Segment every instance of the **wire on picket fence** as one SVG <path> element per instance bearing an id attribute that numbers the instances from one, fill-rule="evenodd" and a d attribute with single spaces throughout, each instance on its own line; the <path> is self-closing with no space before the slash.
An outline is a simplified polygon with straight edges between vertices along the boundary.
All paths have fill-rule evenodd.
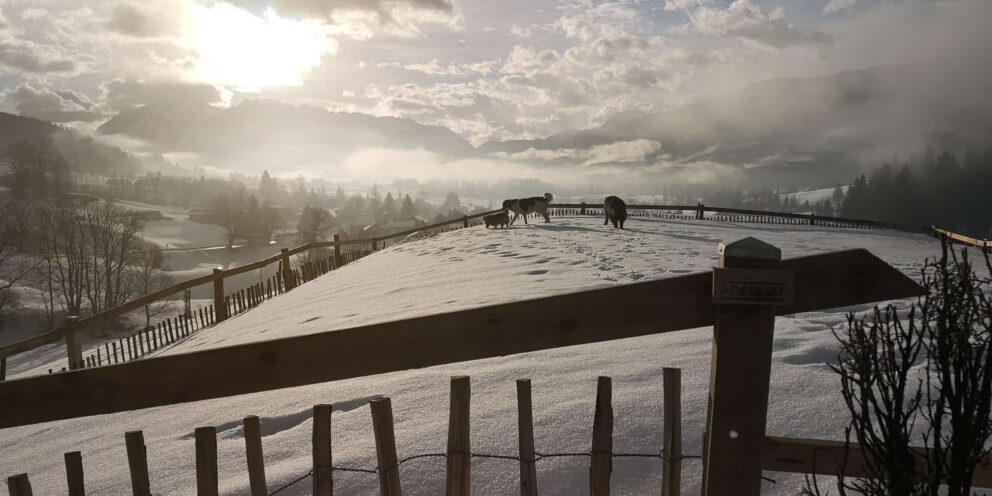
<path id="1" fill-rule="evenodd" d="M 357 467 L 347 467 L 331 466 L 332 472 L 344 472 L 363 473 L 375 475 L 385 471 L 393 470 L 407 462 L 424 458 L 447 458 L 448 453 L 424 453 L 410 456 L 399 460 L 396 464 L 385 469 L 378 467 L 373 469 Z M 545 453 L 535 452 L 534 462 L 547 458 L 574 457 L 591 457 L 593 452 L 575 452 Z M 668 459 L 663 452 L 655 453 L 621 453 L 609 453 L 614 458 L 652 458 L 664 460 Z M 484 458 L 520 461 L 520 456 L 472 452 L 467 454 L 473 458 Z M 313 475 L 313 471 L 311 470 L 268 494 L 273 496 L 306 479 Z M 680 455 L 679 460 L 702 459 L 700 455 Z M 763 478 L 774 483 L 773 479 Z M 451 454 L 466 454 L 454 452 Z"/>

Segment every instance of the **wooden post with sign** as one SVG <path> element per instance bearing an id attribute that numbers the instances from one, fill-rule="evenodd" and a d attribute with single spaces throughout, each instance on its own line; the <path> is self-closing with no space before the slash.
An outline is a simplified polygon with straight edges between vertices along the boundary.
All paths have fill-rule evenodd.
<path id="1" fill-rule="evenodd" d="M 720 247 L 720 267 L 714 270 L 713 285 L 713 300 L 717 305 L 712 353 L 708 416 L 703 451 L 703 496 L 759 496 L 761 487 L 761 449 L 765 436 L 775 312 L 774 305 L 791 305 L 794 291 L 791 272 L 777 270 L 782 250 L 751 237 Z"/>

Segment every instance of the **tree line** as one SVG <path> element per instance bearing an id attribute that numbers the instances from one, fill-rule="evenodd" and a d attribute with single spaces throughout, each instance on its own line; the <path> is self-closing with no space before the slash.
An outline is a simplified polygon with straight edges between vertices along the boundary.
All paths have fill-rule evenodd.
<path id="1" fill-rule="evenodd" d="M 211 220 L 225 229 L 225 242 L 230 248 L 237 239 L 244 239 L 250 243 L 270 240 L 276 232 L 285 228 L 291 219 L 296 219 L 296 235 L 300 244 L 321 240 L 328 234 L 335 231 L 347 235 L 357 235 L 359 230 L 369 226 L 384 226 L 393 221 L 419 221 L 425 223 L 441 222 L 462 216 L 467 212 L 463 207 L 457 193 L 449 192 L 440 206 L 436 207 L 425 199 L 426 194 L 418 193 L 416 200 L 408 194 L 388 192 L 383 196 L 374 184 L 366 194 L 347 194 L 340 185 L 332 195 L 325 189 L 305 188 L 303 182 L 294 180 L 285 185 L 265 171 L 262 175 L 257 188 L 250 190 L 240 182 L 232 189 L 214 195 L 211 204 Z"/>
<path id="2" fill-rule="evenodd" d="M 987 196 L 992 189 L 992 146 L 984 150 L 967 150 L 961 159 L 955 153 L 946 151 L 939 153 L 929 150 L 920 158 L 911 160 L 899 167 L 887 164 L 857 178 L 850 186 L 840 210 L 842 216 L 922 226 L 932 225 L 982 238 L 992 238 L 992 205 Z"/>

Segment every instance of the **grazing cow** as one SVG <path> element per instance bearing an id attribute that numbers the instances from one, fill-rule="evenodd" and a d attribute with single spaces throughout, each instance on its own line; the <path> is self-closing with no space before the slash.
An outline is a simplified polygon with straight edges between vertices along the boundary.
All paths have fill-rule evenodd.
<path id="1" fill-rule="evenodd" d="M 626 205 L 623 200 L 616 196 L 607 196 L 604 201 L 604 211 L 605 217 L 604 226 L 612 222 L 614 228 L 619 227 L 621 230 L 627 217 Z"/>
<path id="2" fill-rule="evenodd" d="M 553 200 L 553 195 L 549 193 L 545 193 L 544 197 L 533 197 L 521 199 L 509 199 L 504 201 L 502 206 L 504 210 L 508 210 L 513 212 L 514 216 L 510 223 L 511 225 L 517 220 L 518 216 L 524 216 L 525 225 L 527 222 L 527 215 L 533 213 L 537 213 L 543 216 L 546 223 L 550 222 L 550 217 L 548 211 L 548 206 Z"/>
<path id="3" fill-rule="evenodd" d="M 493 227 L 504 227 L 508 226 L 510 222 L 508 213 L 505 209 L 497 213 L 485 216 L 483 218 L 486 228 Z"/>

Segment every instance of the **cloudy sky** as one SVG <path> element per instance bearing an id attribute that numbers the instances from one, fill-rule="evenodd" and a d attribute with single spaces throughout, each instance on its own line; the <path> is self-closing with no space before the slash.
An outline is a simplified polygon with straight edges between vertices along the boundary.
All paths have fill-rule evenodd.
<path id="1" fill-rule="evenodd" d="M 671 106 L 698 92 L 723 84 L 782 76 L 813 76 L 849 69 L 904 62 L 927 56 L 934 38 L 980 11 L 988 15 L 985 1 L 761 0 L 625 0 L 607 2 L 532 0 L 233 0 L 229 1 L 155 0 L 139 1 L 3 0 L 0 4 L 0 109 L 88 129 L 122 109 L 155 100 L 176 98 L 225 104 L 260 96 L 334 109 L 413 118 L 419 122 L 445 125 L 476 145 L 489 140 L 544 136 L 567 129 L 592 127 L 620 110 Z"/>
<path id="2" fill-rule="evenodd" d="M 0 110 L 43 119 L 90 133 L 120 111 L 151 103 L 193 102 L 222 108 L 259 98 L 340 111 L 409 118 L 419 123 L 446 127 L 476 147 L 488 142 L 541 138 L 604 125 L 614 132 L 569 144 L 503 145 L 481 149 L 484 164 L 452 161 L 435 152 L 407 148 L 399 155 L 358 147 L 335 157 L 321 149 L 299 158 L 267 146 L 283 163 L 266 159 L 248 165 L 244 157 L 259 154 L 247 149 L 236 160 L 245 170 L 382 180 L 398 176 L 475 177 L 549 177 L 547 171 L 566 162 L 574 168 L 558 170 L 557 179 L 613 173 L 602 166 L 630 168 L 632 164 L 661 173 L 706 171 L 707 181 L 726 177 L 726 171 L 758 166 L 816 162 L 821 171 L 860 160 L 860 167 L 874 167 L 894 153 L 924 148 L 934 135 L 951 136 L 964 127 L 987 139 L 983 125 L 992 126 L 991 70 L 986 58 L 992 47 L 992 2 L 985 0 L 295 0 L 0 0 Z M 774 86 L 757 93 L 732 93 L 748 83 L 786 77 L 813 78 L 873 67 L 915 68 L 871 80 L 833 80 L 839 89 L 821 88 L 813 101 L 802 101 L 789 86 L 776 101 Z M 192 164 L 225 167 L 222 157 L 199 158 Z M 846 180 L 846 171 L 820 178 L 820 182 Z M 623 121 L 631 110 L 656 117 Z M 694 128 L 695 142 L 678 144 Z"/>

